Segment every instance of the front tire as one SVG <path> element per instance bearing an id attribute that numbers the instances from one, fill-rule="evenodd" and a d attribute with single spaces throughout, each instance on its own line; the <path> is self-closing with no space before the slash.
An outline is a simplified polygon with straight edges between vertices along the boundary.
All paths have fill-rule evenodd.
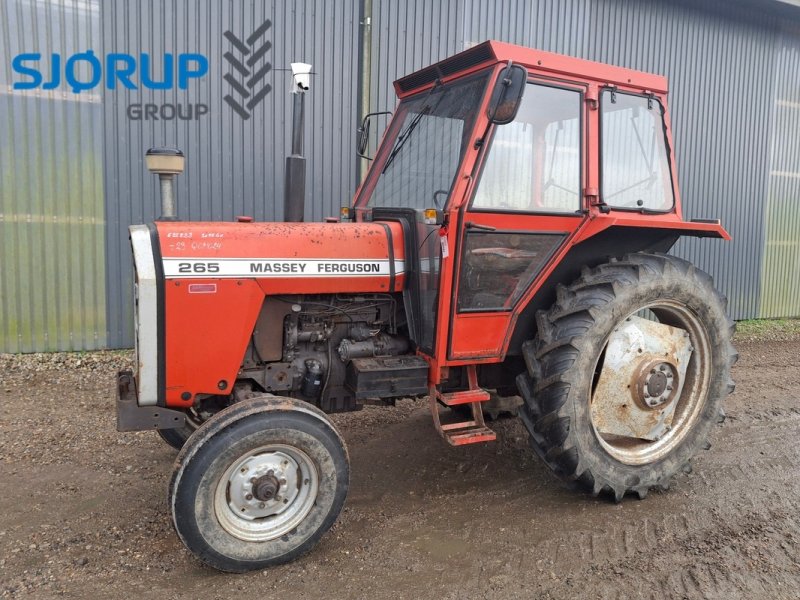
<path id="1" fill-rule="evenodd" d="M 193 423 L 189 424 L 189 418 L 187 415 L 186 422 L 182 427 L 169 429 L 160 429 L 156 431 L 163 441 L 176 450 L 180 450 L 185 444 L 191 435 L 196 430 L 197 425 Z"/>
<path id="2" fill-rule="evenodd" d="M 522 346 L 528 369 L 516 381 L 525 402 L 521 414 L 535 451 L 559 477 L 592 494 L 608 493 L 618 501 L 628 492 L 636 492 L 642 499 L 652 487 L 667 488 L 671 477 L 681 469 L 688 470 L 690 458 L 709 445 L 707 439 L 714 424 L 723 420 L 722 401 L 734 389 L 729 370 L 738 357 L 731 344 L 734 324 L 725 314 L 726 300 L 715 290 L 710 277 L 686 261 L 668 255 L 637 253 L 584 272 L 570 287 L 559 286 L 556 303 L 548 310 L 537 313 L 538 337 Z"/>
<path id="3" fill-rule="evenodd" d="M 288 398 L 263 395 L 236 404 L 212 417 L 191 436 L 178 455 L 169 494 L 174 526 L 183 543 L 201 561 L 218 570 L 237 573 L 263 568 L 292 560 L 312 548 L 337 519 L 345 500 L 349 483 L 349 463 L 345 444 L 324 413 L 307 403 Z"/>

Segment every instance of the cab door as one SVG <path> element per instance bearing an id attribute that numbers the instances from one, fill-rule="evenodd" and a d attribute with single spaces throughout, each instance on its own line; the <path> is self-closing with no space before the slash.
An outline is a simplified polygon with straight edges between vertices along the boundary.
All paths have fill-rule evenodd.
<path id="1" fill-rule="evenodd" d="M 475 178 L 469 201 L 463 204 L 458 214 L 457 250 L 451 307 L 451 324 L 447 344 L 447 361 L 464 362 L 501 357 L 512 320 L 521 299 L 543 272 L 555 254 L 567 241 L 587 216 L 582 193 L 586 176 L 585 87 L 542 80 L 530 80 L 515 121 L 509 124 L 495 126 Z"/>

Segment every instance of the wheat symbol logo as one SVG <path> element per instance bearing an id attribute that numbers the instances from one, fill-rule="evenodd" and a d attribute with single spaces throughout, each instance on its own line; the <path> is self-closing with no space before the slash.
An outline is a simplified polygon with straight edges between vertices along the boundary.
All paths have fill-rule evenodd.
<path id="1" fill-rule="evenodd" d="M 271 84 L 262 81 L 272 68 L 271 63 L 265 62 L 260 68 L 255 69 L 257 64 L 271 48 L 271 42 L 260 39 L 271 26 L 270 20 L 266 20 L 245 40 L 240 39 L 230 31 L 225 31 L 223 35 L 233 47 L 222 56 L 240 76 L 236 77 L 233 73 L 226 73 L 223 78 L 231 86 L 231 92 L 224 96 L 224 101 L 229 105 L 245 120 L 249 119 L 253 110 L 271 90 Z"/>

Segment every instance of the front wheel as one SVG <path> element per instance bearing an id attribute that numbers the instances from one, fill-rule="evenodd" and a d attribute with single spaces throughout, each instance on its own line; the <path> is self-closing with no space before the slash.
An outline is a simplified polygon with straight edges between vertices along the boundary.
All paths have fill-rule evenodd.
<path id="1" fill-rule="evenodd" d="M 170 487 L 170 503 L 175 529 L 187 548 L 210 567 L 229 572 L 244 572 L 290 561 L 313 547 L 336 520 L 345 500 L 349 482 L 349 462 L 344 442 L 323 412 L 308 404 L 294 399 L 263 395 L 236 404 L 212 417 L 191 436 L 179 454 Z"/>
<path id="2" fill-rule="evenodd" d="M 710 277 L 684 260 L 665 255 L 638 253 L 586 271 L 572 286 L 559 286 L 555 306 L 537 315 L 537 338 L 522 347 L 529 370 L 518 377 L 518 386 L 526 402 L 522 414 L 536 452 L 557 475 L 596 495 L 604 491 L 619 500 L 629 491 L 644 497 L 651 487 L 667 488 L 670 480 L 701 449 L 706 448 L 711 427 L 723 419 L 722 401 L 734 388 L 729 372 L 737 357 L 730 343 L 735 326 L 725 314 L 725 300 L 714 288 Z"/>

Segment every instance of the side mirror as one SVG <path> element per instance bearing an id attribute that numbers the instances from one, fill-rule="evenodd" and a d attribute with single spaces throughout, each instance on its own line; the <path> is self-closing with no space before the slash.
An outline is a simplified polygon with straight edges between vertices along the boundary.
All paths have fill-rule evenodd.
<path id="1" fill-rule="evenodd" d="M 363 119 L 357 130 L 357 145 L 356 152 L 359 157 L 369 160 L 373 158 L 367 154 L 369 145 L 371 122 L 372 118 L 382 115 L 387 115 L 391 116 L 393 113 L 389 111 L 382 111 L 378 112 L 368 113 Z"/>
<path id="2" fill-rule="evenodd" d="M 495 84 L 488 106 L 488 117 L 491 122 L 497 124 L 508 124 L 514 120 L 519 109 L 526 86 L 527 80 L 527 71 L 523 66 L 510 64 L 501 72 Z"/>

